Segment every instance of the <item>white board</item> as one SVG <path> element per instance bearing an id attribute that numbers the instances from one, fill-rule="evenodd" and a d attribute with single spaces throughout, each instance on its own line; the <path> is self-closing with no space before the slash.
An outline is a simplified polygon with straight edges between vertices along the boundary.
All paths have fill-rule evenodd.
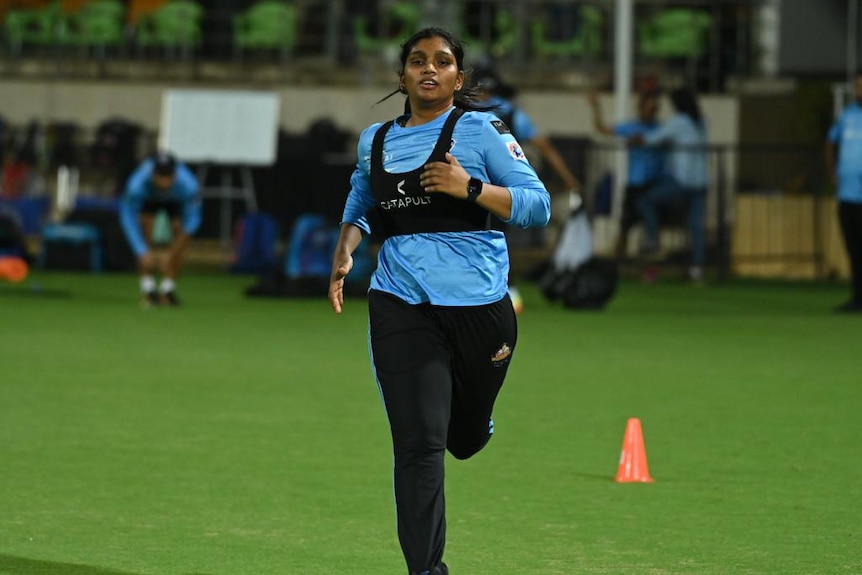
<path id="1" fill-rule="evenodd" d="M 275 163 L 280 103 L 278 94 L 271 92 L 228 90 L 208 90 L 176 89 L 164 91 L 162 100 L 159 147 L 174 153 L 181 161 L 198 163 L 260 165 L 270 165 Z"/>

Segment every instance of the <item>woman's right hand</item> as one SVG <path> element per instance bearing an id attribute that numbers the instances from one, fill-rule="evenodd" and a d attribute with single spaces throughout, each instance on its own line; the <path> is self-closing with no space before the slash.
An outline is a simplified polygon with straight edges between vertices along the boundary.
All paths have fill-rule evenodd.
<path id="1" fill-rule="evenodd" d="M 341 314 L 344 300 L 343 287 L 344 289 L 344 279 L 353 267 L 353 257 L 348 253 L 340 254 L 336 253 L 333 260 L 333 265 L 328 294 L 331 305 L 336 314 Z"/>

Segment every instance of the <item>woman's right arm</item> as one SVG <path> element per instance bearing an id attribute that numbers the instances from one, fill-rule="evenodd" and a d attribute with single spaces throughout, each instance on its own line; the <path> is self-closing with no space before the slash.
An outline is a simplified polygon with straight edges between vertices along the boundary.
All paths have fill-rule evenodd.
<path id="1" fill-rule="evenodd" d="M 588 100 L 592 113 L 593 124 L 596 131 L 603 135 L 608 136 L 614 135 L 614 131 L 612 127 L 605 123 L 601 110 L 598 93 L 592 88 L 588 91 Z"/>
<path id="2" fill-rule="evenodd" d="M 339 236 L 333 256 L 333 262 L 328 296 L 333 309 L 337 313 L 341 313 L 343 305 L 343 297 L 344 279 L 353 267 L 352 254 L 361 242 L 363 233 L 371 233 L 365 215 L 374 205 L 374 200 L 370 186 L 370 156 L 371 142 L 376 131 L 373 127 L 366 130 L 361 134 L 357 148 L 357 165 L 351 177 L 351 188 L 344 209 Z"/>
<path id="3" fill-rule="evenodd" d="M 354 224 L 348 223 L 342 223 L 340 233 L 333 257 L 333 262 L 329 290 L 329 299 L 333 309 L 336 313 L 341 314 L 344 299 L 343 292 L 345 278 L 353 266 L 352 254 L 360 243 L 362 239 L 362 230 Z"/>

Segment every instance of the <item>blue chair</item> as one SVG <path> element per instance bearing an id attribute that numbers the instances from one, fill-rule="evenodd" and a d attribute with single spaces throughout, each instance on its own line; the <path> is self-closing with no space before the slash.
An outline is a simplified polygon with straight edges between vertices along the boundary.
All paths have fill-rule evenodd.
<path id="1" fill-rule="evenodd" d="M 52 245 L 82 247 L 88 250 L 89 270 L 94 273 L 102 272 L 103 266 L 101 236 L 97 228 L 93 225 L 80 223 L 61 223 L 59 224 L 48 224 L 42 227 L 42 243 L 38 260 L 39 267 L 43 269 L 48 265 L 49 257 L 48 253 Z M 66 267 L 61 265 L 60 268 Z"/>

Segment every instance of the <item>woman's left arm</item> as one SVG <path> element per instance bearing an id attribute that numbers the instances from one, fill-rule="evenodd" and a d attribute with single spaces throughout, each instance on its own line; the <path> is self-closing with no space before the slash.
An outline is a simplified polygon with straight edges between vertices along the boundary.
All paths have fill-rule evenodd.
<path id="1" fill-rule="evenodd" d="M 511 199 L 510 214 L 497 214 L 507 223 L 520 227 L 544 227 L 550 219 L 550 196 L 545 186 L 530 163 L 517 140 L 508 132 L 500 133 L 492 123 L 484 123 L 482 140 L 484 144 L 482 154 L 485 169 L 491 182 L 495 185 L 507 191 Z"/>
<path id="2" fill-rule="evenodd" d="M 479 195 L 470 194 L 471 176 L 454 155 L 447 153 L 445 162 L 432 162 L 426 165 L 419 181 L 427 193 L 444 193 L 465 201 L 473 201 L 506 222 L 522 227 L 545 226 L 550 219 L 550 201 L 548 192 L 527 159 L 520 146 L 511 134 L 491 121 L 492 116 L 488 114 L 481 118 L 481 131 L 471 143 L 474 147 L 472 154 L 478 163 L 472 168 L 474 172 L 481 171 L 488 176 L 474 178 L 482 183 Z"/>

